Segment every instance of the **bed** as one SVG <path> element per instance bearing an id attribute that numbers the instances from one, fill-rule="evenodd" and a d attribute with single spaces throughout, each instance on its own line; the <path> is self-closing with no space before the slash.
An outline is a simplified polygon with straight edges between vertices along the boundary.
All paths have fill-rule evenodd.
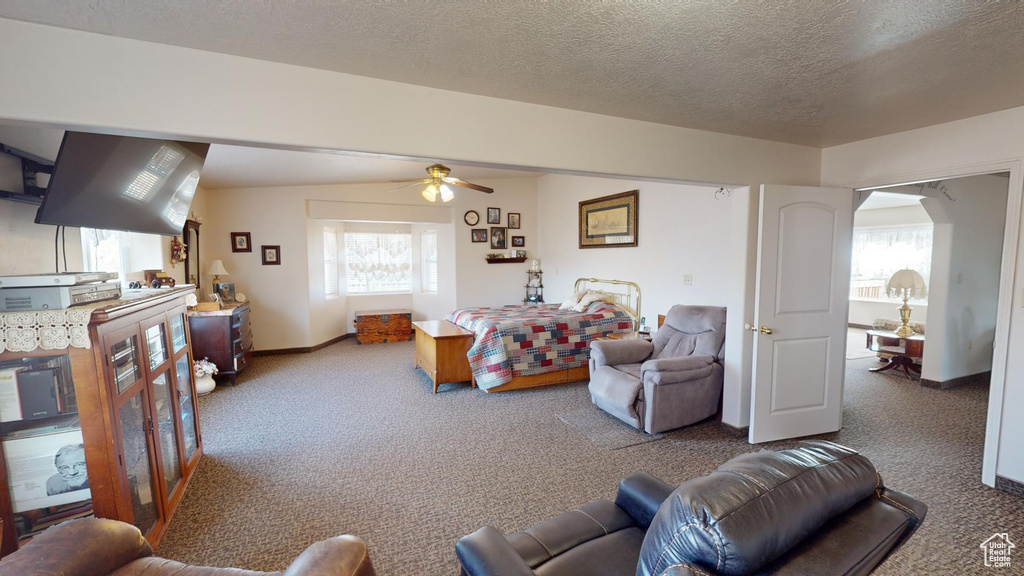
<path id="1" fill-rule="evenodd" d="M 640 307 L 640 289 L 634 282 L 588 278 L 579 278 L 573 291 L 599 290 L 607 294 L 610 302 L 594 302 L 581 311 L 560 310 L 557 304 L 515 305 L 493 308 L 463 308 L 450 313 L 447 320 L 460 327 L 475 332 L 474 343 L 467 355 L 476 385 L 490 393 L 580 380 L 588 378 L 589 342 L 613 333 L 626 334 L 636 330 Z"/>

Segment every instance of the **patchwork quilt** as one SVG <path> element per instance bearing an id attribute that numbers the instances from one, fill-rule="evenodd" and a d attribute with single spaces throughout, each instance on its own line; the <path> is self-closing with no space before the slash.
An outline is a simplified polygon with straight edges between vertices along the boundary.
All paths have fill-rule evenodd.
<path id="1" fill-rule="evenodd" d="M 630 332 L 633 328 L 633 321 L 630 315 L 621 308 L 609 303 L 595 302 L 582 312 L 558 309 L 558 305 L 511 305 L 498 308 L 467 308 L 454 311 L 446 319 L 451 322 L 476 334 L 474 346 L 468 351 L 468 358 L 478 386 L 484 390 L 508 383 L 513 377 L 533 375 L 586 366 L 589 361 L 589 341 L 614 332 Z"/>

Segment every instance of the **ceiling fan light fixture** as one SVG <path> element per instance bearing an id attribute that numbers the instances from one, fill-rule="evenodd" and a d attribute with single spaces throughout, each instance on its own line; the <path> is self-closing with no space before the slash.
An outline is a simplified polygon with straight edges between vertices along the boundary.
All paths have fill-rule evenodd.
<path id="1" fill-rule="evenodd" d="M 438 189 L 435 184 L 431 184 L 423 190 L 422 195 L 427 201 L 431 202 L 435 202 L 438 194 Z"/>
<path id="2" fill-rule="evenodd" d="M 440 187 L 440 195 L 443 202 L 449 202 L 454 198 L 454 194 L 450 187 L 443 183 Z"/>

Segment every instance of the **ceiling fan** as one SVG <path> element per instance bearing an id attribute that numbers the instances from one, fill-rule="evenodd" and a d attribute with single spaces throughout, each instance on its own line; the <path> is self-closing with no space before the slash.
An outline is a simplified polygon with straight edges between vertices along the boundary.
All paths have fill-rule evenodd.
<path id="1" fill-rule="evenodd" d="M 421 195 L 430 202 L 436 202 L 438 195 L 443 202 L 449 202 L 454 198 L 454 194 L 449 185 L 464 187 L 486 193 L 493 193 L 493 189 L 461 180 L 461 179 L 449 176 L 450 168 L 440 164 L 433 164 L 425 168 L 429 178 L 414 180 L 400 180 L 394 182 L 414 182 L 410 184 L 392 190 L 398 190 L 419 184 L 427 184 Z"/>

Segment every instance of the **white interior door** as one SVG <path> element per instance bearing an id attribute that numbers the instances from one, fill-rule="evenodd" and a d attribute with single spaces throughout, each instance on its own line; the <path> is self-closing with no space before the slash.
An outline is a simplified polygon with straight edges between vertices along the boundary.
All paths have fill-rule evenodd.
<path id="1" fill-rule="evenodd" d="M 853 190 L 846 189 L 766 185 L 761 187 L 757 276 L 754 316 L 753 379 L 749 440 L 756 443 L 836 431 L 841 427 L 853 213 Z"/>

